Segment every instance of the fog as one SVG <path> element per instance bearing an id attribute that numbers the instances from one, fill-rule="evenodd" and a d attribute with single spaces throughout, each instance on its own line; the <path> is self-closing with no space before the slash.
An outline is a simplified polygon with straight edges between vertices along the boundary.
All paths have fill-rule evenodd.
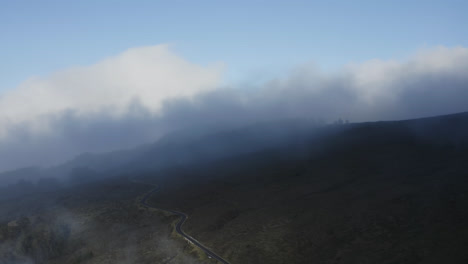
<path id="1" fill-rule="evenodd" d="M 463 47 L 439 47 L 423 50 L 406 59 L 397 61 L 374 60 L 346 65 L 335 71 L 324 71 L 312 63 L 298 66 L 281 78 L 277 78 L 249 88 L 232 86 L 222 83 L 223 66 L 219 63 L 207 66 L 190 63 L 179 56 L 166 45 L 136 48 L 89 66 L 75 67 L 43 77 L 33 77 L 16 88 L 0 95 L 0 171 L 33 165 L 48 166 L 61 163 L 83 152 L 101 152 L 133 147 L 141 144 L 153 142 L 170 132 L 179 131 L 215 131 L 269 121 L 293 119 L 313 121 L 317 123 L 332 122 L 340 118 L 354 122 L 384 120 L 399 120 L 468 111 L 468 49 Z"/>

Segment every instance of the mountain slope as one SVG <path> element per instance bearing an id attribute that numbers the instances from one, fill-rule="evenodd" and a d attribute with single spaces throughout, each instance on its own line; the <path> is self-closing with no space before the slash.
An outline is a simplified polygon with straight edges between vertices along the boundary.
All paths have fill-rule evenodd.
<path id="1" fill-rule="evenodd" d="M 300 144 L 243 155 L 209 164 L 179 168 L 158 173 L 165 177 L 153 179 L 162 183 L 165 189 L 160 195 L 154 197 L 151 202 L 190 213 L 190 220 L 185 227 L 187 231 L 233 263 L 465 263 L 468 259 L 466 248 L 468 241 L 468 232 L 465 226 L 468 219 L 468 145 L 466 129 L 468 124 L 468 114 L 407 121 L 357 124 L 335 129 L 321 137 L 305 140 Z"/>
<path id="2" fill-rule="evenodd" d="M 158 207 L 185 212 L 189 217 L 183 227 L 184 231 L 232 263 L 467 263 L 468 230 L 466 225 L 468 215 L 468 113 L 413 120 L 334 125 L 317 128 L 309 124 L 283 122 L 190 137 L 175 135 L 134 151 L 84 156 L 62 166 L 71 170 L 73 175 L 79 178 L 91 177 L 80 185 L 57 187 L 59 191 L 44 191 L 2 201 L 3 218 L 16 217 L 21 208 L 34 208 L 34 214 L 58 204 L 74 212 L 83 212 L 92 221 L 126 226 L 131 223 L 132 237 L 150 247 L 152 241 L 143 230 L 149 230 L 148 221 L 154 216 L 149 212 L 132 209 L 132 202 L 149 190 L 134 184 L 129 178 L 161 186 L 161 190 L 146 202 Z M 99 263 L 100 259 L 113 254 L 112 248 L 96 248 L 91 251 L 100 253 L 82 263 Z M 158 215 L 167 222 L 157 228 L 166 228 L 178 221 L 177 217 Z M 176 255 L 179 250 L 191 251 L 182 243 L 163 256 Z M 112 236 L 112 229 L 99 229 L 102 236 Z M 71 253 L 55 256 L 60 259 L 71 259 Z M 86 244 L 86 250 L 96 243 L 93 238 Z M 87 227 L 86 234 L 97 232 L 91 227 Z M 144 261 L 149 263 L 153 259 L 145 255 Z M 155 254 L 153 261 L 162 261 Z M 75 248 L 68 248 L 76 255 Z M 189 257 L 182 253 L 181 258 Z"/>

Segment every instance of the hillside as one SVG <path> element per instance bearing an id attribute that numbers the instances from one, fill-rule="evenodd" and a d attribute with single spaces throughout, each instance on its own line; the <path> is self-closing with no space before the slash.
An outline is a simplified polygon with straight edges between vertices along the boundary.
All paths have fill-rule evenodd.
<path id="1" fill-rule="evenodd" d="M 128 179 L 160 185 L 162 190 L 150 197 L 149 203 L 165 208 L 182 211 L 190 216 L 184 227 L 185 231 L 231 263 L 467 263 L 468 230 L 466 225 L 468 215 L 468 113 L 453 115 L 413 120 L 336 125 L 319 128 L 301 126 L 284 130 L 284 126 L 253 129 L 255 133 L 248 129 L 222 132 L 193 139 L 178 144 L 178 139 L 156 143 L 139 158 L 120 166 L 120 172 L 114 167 L 100 173 L 106 176 L 84 184 L 65 187 L 59 191 L 35 194 L 35 198 L 22 203 L 23 208 L 34 205 L 42 195 L 50 198 L 50 204 L 77 214 L 86 211 L 90 221 L 117 227 L 92 229 L 88 225 L 83 233 L 99 230 L 101 237 L 111 238 L 118 232 L 137 241 L 133 263 L 145 263 L 164 259 L 153 254 L 144 258 L 142 250 L 146 246 L 157 253 L 162 244 L 151 246 L 152 240 L 144 237 L 155 229 L 172 231 L 171 226 L 178 218 L 138 209 L 136 199 L 151 189 Z M 75 263 L 105 263 L 97 261 L 111 255 L 115 248 L 94 246 L 96 237 L 74 236 L 94 254 Z M 178 235 L 163 234 L 164 238 L 177 244 L 180 262 L 209 260 L 199 254 L 194 254 Z M 55 259 L 62 260 L 76 256 L 78 249 L 70 246 L 52 254 Z M 1 200 L 4 224 L 12 220 L 8 218 L 15 209 L 10 200 Z M 288 131 L 275 136 L 261 137 L 264 131 Z M 165 156 L 168 164 L 160 166 L 160 156 Z M 58 211 L 46 205 L 48 215 Z M 44 212 L 35 212 L 31 222 Z M 100 243 L 107 244 L 111 239 L 99 239 Z M 178 254 L 160 252 L 166 257 Z"/>

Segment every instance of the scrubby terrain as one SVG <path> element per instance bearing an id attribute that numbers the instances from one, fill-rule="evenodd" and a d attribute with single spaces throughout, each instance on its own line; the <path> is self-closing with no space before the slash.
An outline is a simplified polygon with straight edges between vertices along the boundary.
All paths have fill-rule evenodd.
<path id="1" fill-rule="evenodd" d="M 205 242 L 234 263 L 466 263 L 468 259 L 468 228 L 468 164 L 467 115 L 459 115 L 440 119 L 400 122 L 370 123 L 352 126 L 317 141 L 258 152 L 184 170 L 168 170 L 165 190 L 153 198 L 153 202 L 192 213 L 186 227 L 187 231 Z"/>
<path id="2" fill-rule="evenodd" d="M 188 243 L 172 234 L 171 224 L 175 219 L 140 206 L 137 198 L 150 190 L 151 186 L 116 179 L 112 183 L 100 182 L 51 193 L 34 194 L 26 203 L 22 203 L 19 208 L 15 208 L 15 202 L 11 200 L 1 201 L 2 209 L 10 207 L 12 214 L 4 215 L 0 227 L 0 263 L 120 263 L 195 263 L 199 263 L 197 254 L 193 250 Z M 34 214 L 28 214 L 27 207 L 38 207 L 44 196 L 48 197 L 47 207 L 40 210 L 33 210 Z M 20 211 L 19 215 L 14 213 Z"/>
<path id="3" fill-rule="evenodd" d="M 153 187 L 132 180 L 160 185 L 160 191 L 151 196 L 148 202 L 160 207 L 184 212 L 190 216 L 183 227 L 185 231 L 231 263 L 468 263 L 468 253 L 468 114 L 461 114 L 434 118 L 404 121 L 355 124 L 337 124 L 318 129 L 295 129 L 295 133 L 274 137 L 275 144 L 260 140 L 256 128 L 193 139 L 174 145 L 174 139 L 148 147 L 140 160 L 136 154 L 120 165 L 99 171 L 92 165 L 72 172 L 75 179 L 82 173 L 87 180 L 80 184 L 61 187 L 52 191 L 37 191 L 17 197 L 10 193 L 2 198 L 0 263 L 88 263 L 215 263 L 175 233 L 173 227 L 178 217 L 156 210 L 142 207 L 138 200 Z M 165 153 L 168 166 L 161 166 L 158 158 Z M 246 142 L 258 142 L 242 149 Z M 90 174 L 100 180 L 88 180 Z M 223 155 L 217 155 L 221 149 L 227 150 Z M 236 147 L 229 154 L 230 146 Z"/>

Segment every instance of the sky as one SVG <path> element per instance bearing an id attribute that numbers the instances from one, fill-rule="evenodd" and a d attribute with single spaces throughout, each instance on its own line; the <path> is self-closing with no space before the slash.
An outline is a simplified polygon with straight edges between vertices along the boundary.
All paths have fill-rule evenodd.
<path id="1" fill-rule="evenodd" d="M 437 46 L 467 46 L 468 2 L 448 0 L 432 1 L 234 1 L 140 1 L 96 0 L 69 1 L 47 0 L 0 0 L 0 70 L 2 74 L 0 81 L 0 91 L 14 88 L 29 77 L 38 75 L 43 76 L 58 70 L 78 65 L 89 65 L 109 56 L 115 55 L 129 48 L 167 43 L 172 44 L 175 52 L 191 62 L 203 65 L 221 62 L 227 67 L 223 77 L 228 83 L 257 82 L 266 80 L 298 65 L 312 62 L 324 69 L 334 69 L 351 62 L 360 62 L 372 59 L 402 59 L 422 48 Z"/>
<path id="2" fill-rule="evenodd" d="M 0 165 L 0 171 L 31 165 L 48 165 L 60 163 L 82 152 L 115 150 L 151 142 L 172 131 L 218 126 L 232 127 L 256 122 L 295 118 L 331 121 L 343 118 L 352 122 L 406 119 L 468 111 L 468 35 L 466 30 L 468 5 L 465 1 L 324 1 L 99 1 L 0 0 Z"/>

